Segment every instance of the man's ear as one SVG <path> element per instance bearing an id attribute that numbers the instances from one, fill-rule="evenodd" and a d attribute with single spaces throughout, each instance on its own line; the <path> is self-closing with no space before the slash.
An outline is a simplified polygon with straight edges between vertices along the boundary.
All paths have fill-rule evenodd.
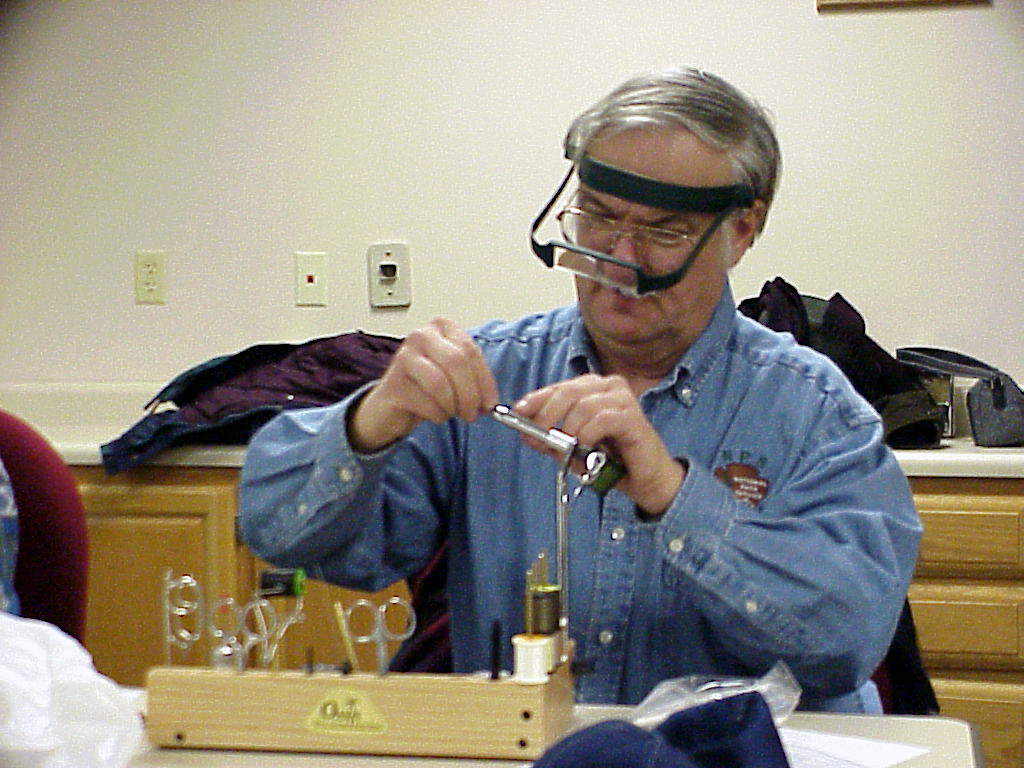
<path id="1" fill-rule="evenodd" d="M 732 217 L 732 244 L 729 268 L 736 266 L 744 254 L 751 246 L 759 233 L 766 214 L 766 206 L 762 200 L 756 200 L 751 207 L 742 210 Z"/>

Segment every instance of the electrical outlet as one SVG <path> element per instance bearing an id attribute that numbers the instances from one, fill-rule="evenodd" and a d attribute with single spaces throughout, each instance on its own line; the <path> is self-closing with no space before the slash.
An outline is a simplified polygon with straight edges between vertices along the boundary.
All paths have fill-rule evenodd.
<path id="1" fill-rule="evenodd" d="M 326 252 L 295 252 L 295 306 L 326 306 L 326 279 L 325 274 Z"/>
<path id="2" fill-rule="evenodd" d="M 411 270 L 408 244 L 393 242 L 370 244 L 367 253 L 369 292 L 371 307 L 398 307 L 411 305 Z"/>
<path id="3" fill-rule="evenodd" d="M 162 305 L 166 303 L 167 278 L 166 252 L 162 251 L 147 251 L 137 251 L 134 260 L 134 292 L 136 304 L 151 304 Z"/>

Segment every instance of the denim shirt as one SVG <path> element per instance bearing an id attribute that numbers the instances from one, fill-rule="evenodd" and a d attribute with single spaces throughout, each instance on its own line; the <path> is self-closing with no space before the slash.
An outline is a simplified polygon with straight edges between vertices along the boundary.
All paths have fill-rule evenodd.
<path id="1" fill-rule="evenodd" d="M 663 679 L 690 674 L 760 676 L 781 658 L 789 665 L 804 689 L 803 708 L 857 711 L 874 708 L 860 694 L 888 647 L 913 570 L 921 530 L 906 480 L 882 437 L 881 420 L 828 359 L 738 314 L 728 286 L 707 329 L 667 377 L 641 397 L 641 406 L 672 454 L 687 463 L 687 477 L 665 515 L 653 521 L 640 519 L 630 498 L 613 489 L 603 497 L 586 488 L 573 502 L 569 523 L 569 623 L 577 654 L 592 670 L 577 678 L 577 698 L 585 702 L 636 703 Z M 555 553 L 556 461 L 523 445 L 518 433 L 488 418 L 418 426 L 409 437 L 375 455 L 357 455 L 347 442 L 345 418 L 359 392 L 332 407 L 283 413 L 261 429 L 250 444 L 240 486 L 240 528 L 255 553 L 281 565 L 307 567 L 315 576 L 356 589 L 377 590 L 418 571 L 447 538 L 453 663 L 457 672 L 488 668 L 492 621 L 501 620 L 506 636 L 522 630 L 524 573 L 540 552 Z M 542 385 L 600 369 L 575 305 L 524 318 L 514 323 L 490 323 L 473 332 L 508 404 Z"/>
<path id="2" fill-rule="evenodd" d="M 20 607 L 19 600 L 14 588 L 14 580 L 18 549 L 18 520 L 13 491 L 7 472 L 2 462 L 0 462 L 0 611 L 18 614 Z"/>

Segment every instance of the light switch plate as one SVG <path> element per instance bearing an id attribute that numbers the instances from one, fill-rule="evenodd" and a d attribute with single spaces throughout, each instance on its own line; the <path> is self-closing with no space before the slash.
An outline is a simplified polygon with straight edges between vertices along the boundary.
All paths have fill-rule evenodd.
<path id="1" fill-rule="evenodd" d="M 295 252 L 295 305 L 300 307 L 309 306 L 327 306 L 326 278 L 325 274 L 326 262 L 326 252 Z"/>
<path id="2" fill-rule="evenodd" d="M 407 244 L 398 242 L 370 244 L 367 253 L 368 277 L 370 304 L 374 307 L 402 307 L 411 305 L 411 270 L 409 248 Z"/>

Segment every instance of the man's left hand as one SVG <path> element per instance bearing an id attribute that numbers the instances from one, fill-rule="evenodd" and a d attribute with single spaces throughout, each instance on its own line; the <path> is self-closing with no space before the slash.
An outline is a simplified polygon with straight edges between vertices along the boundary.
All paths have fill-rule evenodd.
<path id="1" fill-rule="evenodd" d="M 530 393 L 516 403 L 514 410 L 545 429 L 555 427 L 574 437 L 582 444 L 607 449 L 626 467 L 626 474 L 615 488 L 628 495 L 647 516 L 661 516 L 674 499 L 685 478 L 685 470 L 682 464 L 671 456 L 657 432 L 644 414 L 637 399 L 624 377 L 617 375 L 604 376 L 588 374 L 547 386 Z M 555 455 L 534 441 L 524 438 L 533 447 Z"/>

